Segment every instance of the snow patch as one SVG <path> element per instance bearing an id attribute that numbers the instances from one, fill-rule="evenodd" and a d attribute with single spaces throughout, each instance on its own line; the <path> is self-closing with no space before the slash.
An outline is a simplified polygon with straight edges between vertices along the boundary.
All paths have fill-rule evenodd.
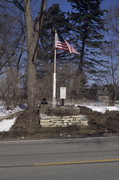
<path id="1" fill-rule="evenodd" d="M 77 104 L 74 106 L 84 106 L 92 110 L 92 111 L 96 111 L 99 112 L 104 113 L 108 110 L 109 111 L 119 111 L 119 106 L 118 105 L 114 106 L 102 106 L 92 105 L 88 105 L 84 104 L 86 105 L 82 104 Z"/>
<path id="2" fill-rule="evenodd" d="M 98 112 L 105 113 L 106 109 L 106 107 L 102 107 L 90 106 L 85 106 L 88 108 L 93 110 L 91 111 L 97 111 Z"/>
<path id="3" fill-rule="evenodd" d="M 14 119 L 9 119 L 1 121 L 0 124 L 0 132 L 6 131 L 4 132 L 6 132 L 10 130 L 10 129 L 14 124 L 16 120 L 16 117 L 12 118 Z"/>
<path id="4" fill-rule="evenodd" d="M 119 111 L 119 107 L 113 106 L 109 106 L 105 107 L 107 106 L 102 107 L 90 106 L 86 106 L 89 108 L 93 110 L 94 111 L 95 111 L 99 112 L 104 113 L 108 110 L 109 111 Z"/>
<path id="5" fill-rule="evenodd" d="M 0 106 L 0 120 L 2 117 L 2 119 L 7 117 L 8 116 L 13 114 L 17 112 L 23 111 L 24 110 L 19 107 L 18 106 L 12 110 L 7 110 L 5 106 Z"/>
<path id="6" fill-rule="evenodd" d="M 12 126 L 14 125 L 16 118 L 15 116 L 13 119 L 6 119 L 10 117 L 8 116 L 15 114 L 17 112 L 23 111 L 23 109 L 22 109 L 18 106 L 12 110 L 7 110 L 6 107 L 2 105 L 1 107 L 0 105 L 0 121 L 1 119 L 0 124 L 0 132 L 7 131 L 9 131 Z"/>

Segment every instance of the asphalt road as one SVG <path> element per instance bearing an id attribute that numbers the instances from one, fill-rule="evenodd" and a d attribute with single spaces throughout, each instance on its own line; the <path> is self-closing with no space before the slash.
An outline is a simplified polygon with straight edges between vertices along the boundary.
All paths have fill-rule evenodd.
<path id="1" fill-rule="evenodd" d="M 18 141 L 0 142 L 0 180 L 119 180 L 119 137 L 101 137 L 97 138 L 84 138 L 62 139 L 39 140 L 31 141 Z"/>

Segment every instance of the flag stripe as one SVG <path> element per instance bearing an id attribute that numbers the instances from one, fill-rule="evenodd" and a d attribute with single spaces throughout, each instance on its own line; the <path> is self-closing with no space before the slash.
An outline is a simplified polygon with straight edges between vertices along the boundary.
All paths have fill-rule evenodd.
<path id="1" fill-rule="evenodd" d="M 62 43 L 58 43 L 57 46 L 62 46 L 60 47 L 69 48 L 65 45 L 60 44 Z"/>
<path id="2" fill-rule="evenodd" d="M 80 54 L 79 53 L 79 52 L 72 47 L 68 42 L 61 37 L 59 39 L 57 34 L 56 32 L 55 37 L 55 48 L 67 51 L 70 53 Z"/>
<path id="3" fill-rule="evenodd" d="M 67 46 L 65 46 L 58 44 L 57 47 L 58 47 L 61 48 L 59 47 L 69 49 Z"/>

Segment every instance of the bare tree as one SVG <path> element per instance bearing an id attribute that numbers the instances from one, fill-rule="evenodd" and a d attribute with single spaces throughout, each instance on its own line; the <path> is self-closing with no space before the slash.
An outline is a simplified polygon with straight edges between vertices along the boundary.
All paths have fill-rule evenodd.
<path id="1" fill-rule="evenodd" d="M 1 88 L 0 89 L 1 96 L 6 100 L 7 99 L 7 105 L 9 99 L 9 104 L 17 105 L 18 101 L 18 94 L 19 96 L 18 90 L 19 86 L 20 72 L 21 60 L 22 54 L 24 50 L 23 41 L 24 43 L 24 30 L 23 25 L 21 22 L 20 16 L 19 12 L 15 12 L 13 6 L 11 6 L 5 1 L 1 0 L 0 5 L 0 11 L 1 9 L 0 18 L 0 40 L 1 38 L 0 45 L 0 55 L 1 59 L 0 68 L 0 72 L 3 82 L 0 83 Z M 12 100 L 11 102 L 11 97 L 13 97 Z M 4 86 L 1 85 L 4 83 Z M 16 23 L 17 25 L 17 26 L 15 25 Z M 7 95 L 8 96 L 8 100 L 7 97 Z M 5 84 L 6 81 L 6 86 Z M 4 95 L 2 94 L 5 93 Z"/>
<path id="2" fill-rule="evenodd" d="M 37 103 L 37 88 L 36 71 L 35 63 L 36 51 L 37 47 L 39 38 L 40 36 L 40 32 L 42 27 L 42 23 L 44 15 L 45 5 L 45 0 L 42 0 L 41 9 L 39 19 L 39 21 L 37 21 L 37 25 L 36 23 L 34 28 L 34 23 L 32 17 L 31 11 L 31 7 L 30 0 L 24 0 L 24 9 L 25 13 L 26 29 L 27 40 L 28 56 L 28 60 L 27 77 L 27 88 L 28 104 L 29 110 L 33 110 L 36 109 Z"/>
<path id="3" fill-rule="evenodd" d="M 35 110 L 37 105 L 37 86 L 36 71 L 36 67 L 35 63 L 37 46 L 39 41 L 40 33 L 42 26 L 43 19 L 44 15 L 45 7 L 45 0 L 42 0 L 40 4 L 39 2 L 39 7 L 41 7 L 40 13 L 38 14 L 37 21 L 34 21 L 32 11 L 33 13 L 33 10 L 31 4 L 32 1 L 30 0 L 5 0 L 5 3 L 6 2 L 11 4 L 11 6 L 15 5 L 17 10 L 20 9 L 23 13 L 24 15 L 23 20 L 25 23 L 25 34 L 27 41 L 27 62 L 27 101 L 29 110 Z M 19 53 L 18 60 L 16 65 L 18 71 L 18 68 L 19 62 L 22 56 L 22 53 Z M 4 1 L 3 0 L 2 0 L 3 2 L 4 5 Z"/>
<path id="4" fill-rule="evenodd" d="M 117 7 L 113 9 L 110 9 L 105 19 L 106 21 L 106 28 L 108 28 L 108 33 L 106 33 L 106 37 L 109 42 L 109 43 L 104 45 L 103 50 L 103 52 L 108 61 L 107 72 L 107 74 L 105 74 L 103 79 L 105 84 L 107 84 L 108 88 L 109 96 L 109 103 L 110 105 L 114 105 L 116 97 L 117 91 L 117 87 L 119 84 L 119 57 L 118 59 L 119 53 L 119 7 Z"/>

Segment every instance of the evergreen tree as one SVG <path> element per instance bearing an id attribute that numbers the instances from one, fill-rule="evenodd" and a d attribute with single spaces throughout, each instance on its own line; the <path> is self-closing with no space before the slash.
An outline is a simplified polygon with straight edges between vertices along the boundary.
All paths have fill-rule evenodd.
<path id="1" fill-rule="evenodd" d="M 44 61 L 48 63 L 52 63 L 54 58 L 54 53 L 55 35 L 55 30 L 57 30 L 59 34 L 63 36 L 63 38 L 67 37 L 69 33 L 69 22 L 66 17 L 66 13 L 61 11 L 59 7 L 59 4 L 55 4 L 49 8 L 45 15 L 45 16 L 43 24 L 42 34 L 41 39 L 39 46 L 40 46 L 41 52 L 40 52 L 38 48 L 38 54 L 41 54 L 37 57 Z M 69 54 L 65 52 L 60 50 L 61 51 L 57 51 L 57 59 L 64 60 L 68 59 L 65 57 Z M 42 54 L 42 57 L 41 55 Z"/>
<path id="2" fill-rule="evenodd" d="M 85 72 L 87 72 L 91 74 L 95 74 L 100 71 L 99 70 L 100 65 L 103 65 L 104 62 L 100 54 L 100 50 L 103 39 L 104 24 L 103 16 L 105 11 L 100 9 L 101 1 L 102 0 L 68 0 L 68 2 L 70 2 L 72 7 L 72 11 L 73 12 L 69 13 L 69 17 L 72 24 L 73 35 L 74 33 L 75 35 L 75 37 L 74 37 L 76 41 L 79 46 L 80 56 L 77 60 L 78 62 L 78 72 L 79 74 Z"/>
<path id="3" fill-rule="evenodd" d="M 50 98 L 52 97 L 52 83 L 53 71 L 54 55 L 55 35 L 55 30 L 57 30 L 58 34 L 59 35 L 60 35 L 65 39 L 70 36 L 69 20 L 67 19 L 66 12 L 62 12 L 59 6 L 59 4 L 53 4 L 47 11 L 45 14 L 45 15 L 43 23 L 43 27 L 41 33 L 42 34 L 40 38 L 39 46 L 37 50 L 37 72 L 37 76 L 39 80 L 44 82 L 42 86 L 43 87 L 39 86 L 39 90 L 40 88 L 41 92 L 43 88 L 43 93 L 45 93 L 44 88 L 46 89 L 46 85 L 48 90 L 48 91 L 45 96 L 45 97 Z M 61 73 L 63 70 L 65 66 L 65 62 L 69 60 L 70 58 L 68 57 L 72 55 L 71 54 L 66 52 L 66 51 L 61 50 L 57 50 L 57 56 L 56 54 L 57 64 L 57 93 L 58 91 L 60 86 L 67 86 L 68 81 L 69 83 L 69 78 L 66 77 L 66 73 L 65 76 L 63 73 L 63 79 Z M 45 78 L 45 83 L 44 81 Z M 46 83 L 47 85 L 44 84 Z"/>

